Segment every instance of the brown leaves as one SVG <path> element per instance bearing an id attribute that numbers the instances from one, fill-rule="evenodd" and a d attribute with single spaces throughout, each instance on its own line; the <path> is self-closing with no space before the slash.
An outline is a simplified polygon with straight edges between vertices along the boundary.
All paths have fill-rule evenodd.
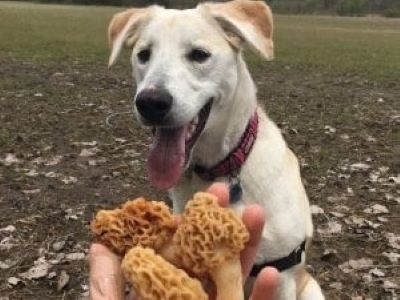
<path id="1" fill-rule="evenodd" d="M 323 228 L 319 228 L 317 229 L 318 233 L 322 234 L 323 235 L 328 235 L 337 234 L 341 233 L 342 229 L 342 225 L 338 222 L 334 221 L 329 221 Z"/>
<path id="2" fill-rule="evenodd" d="M 44 257 L 41 257 L 34 261 L 34 265 L 28 270 L 25 272 L 19 274 L 20 277 L 24 279 L 28 279 L 29 280 L 42 278 L 48 275 L 50 267 L 50 264 L 46 261 Z"/>
<path id="3" fill-rule="evenodd" d="M 354 260 L 350 260 L 340 265 L 339 264 L 339 269 L 340 269 L 345 273 L 350 273 L 355 270 L 360 270 L 372 267 L 373 266 L 373 262 L 371 259 L 367 258 L 359 258 L 361 259 Z"/>
<path id="4" fill-rule="evenodd" d="M 388 245 L 394 249 L 400 250 L 400 236 L 390 232 L 388 232 L 386 233 L 385 234 L 386 239 L 387 237 Z"/>

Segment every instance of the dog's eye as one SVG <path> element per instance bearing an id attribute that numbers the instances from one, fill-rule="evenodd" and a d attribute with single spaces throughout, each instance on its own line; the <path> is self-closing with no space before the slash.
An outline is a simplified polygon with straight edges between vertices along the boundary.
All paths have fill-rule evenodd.
<path id="1" fill-rule="evenodd" d="M 151 56 L 151 52 L 150 49 L 144 49 L 139 52 L 138 52 L 137 56 L 140 62 L 140 63 L 144 63 L 148 62 Z"/>
<path id="2" fill-rule="evenodd" d="M 198 63 L 202 63 L 206 61 L 211 55 L 209 52 L 203 49 L 199 49 L 195 48 L 197 49 L 193 49 L 187 56 L 190 61 L 193 61 Z"/>

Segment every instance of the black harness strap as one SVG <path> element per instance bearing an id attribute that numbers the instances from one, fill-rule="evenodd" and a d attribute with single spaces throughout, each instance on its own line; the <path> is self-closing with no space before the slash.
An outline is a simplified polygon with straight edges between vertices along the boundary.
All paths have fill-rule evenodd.
<path id="1" fill-rule="evenodd" d="M 287 256 L 277 260 L 269 262 L 265 262 L 261 264 L 257 265 L 254 265 L 250 273 L 250 276 L 257 276 L 262 269 L 266 267 L 272 267 L 276 268 L 279 272 L 281 272 L 290 268 L 302 262 L 302 253 L 305 252 L 306 241 L 303 241 L 302 244 L 293 251 Z"/>

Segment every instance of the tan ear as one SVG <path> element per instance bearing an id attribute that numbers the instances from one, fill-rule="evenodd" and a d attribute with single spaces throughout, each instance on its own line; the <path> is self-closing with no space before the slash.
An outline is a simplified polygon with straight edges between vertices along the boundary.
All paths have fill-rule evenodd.
<path id="1" fill-rule="evenodd" d="M 122 49 L 126 45 L 133 45 L 137 37 L 137 32 L 144 20 L 146 20 L 150 13 L 155 7 L 150 7 L 148 8 L 140 8 L 138 9 L 134 8 L 123 11 L 114 15 L 109 25 L 108 30 L 108 40 L 111 47 L 111 52 L 108 63 L 109 67 L 113 65 L 117 59 Z"/>
<path id="2" fill-rule="evenodd" d="M 239 0 L 235 0 L 223 3 L 209 3 L 201 4 L 200 8 L 204 7 L 221 26 L 224 30 L 237 35 L 262 55 L 266 60 L 272 60 L 274 56 L 274 49 L 272 37 L 273 35 L 273 19 L 270 7 L 263 1 Z"/>

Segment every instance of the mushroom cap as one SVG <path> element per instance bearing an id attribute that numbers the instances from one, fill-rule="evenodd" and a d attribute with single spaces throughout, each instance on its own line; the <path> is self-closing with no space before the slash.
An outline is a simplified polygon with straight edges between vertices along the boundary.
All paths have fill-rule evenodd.
<path id="1" fill-rule="evenodd" d="M 193 272 L 198 276 L 203 276 L 208 274 L 212 269 L 216 268 L 228 260 L 238 258 L 246 243 L 249 239 L 249 234 L 247 229 L 238 215 L 231 209 L 227 208 L 223 208 L 219 205 L 215 196 L 207 193 L 196 193 L 193 198 L 187 204 L 180 223 L 173 239 L 174 243 L 178 246 L 180 258 L 183 266 Z"/>
<path id="2" fill-rule="evenodd" d="M 143 198 L 136 199 L 127 201 L 122 207 L 112 210 L 100 210 L 91 224 L 91 230 L 94 236 L 99 242 L 104 244 L 117 254 L 123 255 L 131 248 L 138 245 L 145 247 L 150 247 L 156 250 L 160 248 L 171 239 L 176 229 L 176 223 L 170 209 L 165 203 L 157 201 L 148 201 Z"/>
<path id="3" fill-rule="evenodd" d="M 145 300 L 207 300 L 208 296 L 204 291 L 199 281 L 190 277 L 182 270 L 177 268 L 155 253 L 153 249 L 145 248 L 138 246 L 133 248 L 127 253 L 122 262 L 122 269 L 126 278 L 133 286 L 134 290 L 138 297 L 138 299 Z"/>

